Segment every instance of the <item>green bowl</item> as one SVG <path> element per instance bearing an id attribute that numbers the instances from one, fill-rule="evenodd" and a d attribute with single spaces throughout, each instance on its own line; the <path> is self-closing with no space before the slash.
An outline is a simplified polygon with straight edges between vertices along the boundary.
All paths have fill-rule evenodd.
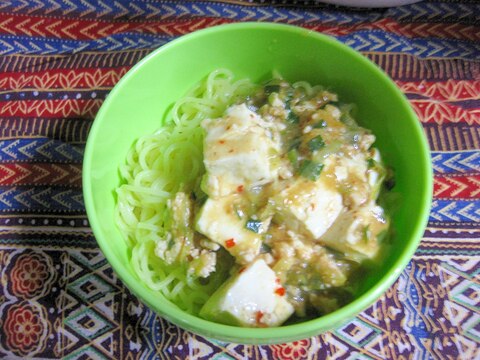
<path id="1" fill-rule="evenodd" d="M 432 172 L 428 146 L 419 122 L 404 96 L 390 79 L 375 65 L 360 54 L 332 38 L 294 26 L 263 23 L 240 23 L 201 30 L 172 41 L 152 53 L 131 69 L 112 90 L 95 119 L 88 138 L 83 165 L 83 191 L 88 217 L 98 244 L 120 279 L 142 301 L 164 318 L 183 328 L 204 336 L 232 342 L 262 344 L 287 342 L 312 336 L 338 327 L 375 302 L 397 278 L 411 258 L 422 236 L 430 209 L 432 189 Z M 146 286 L 134 273 L 129 263 L 129 249 L 114 220 L 115 197 L 114 193 L 120 182 L 119 165 L 125 162 L 126 154 L 136 139 L 159 128 L 169 107 L 191 87 L 216 68 L 228 68 L 239 78 L 247 77 L 256 82 L 270 78 L 273 70 L 277 70 L 289 81 L 304 80 L 329 87 L 345 101 L 357 104 L 359 124 L 373 131 L 385 162 L 394 168 L 396 180 L 395 190 L 401 194 L 401 204 L 393 216 L 394 237 L 392 246 L 379 269 L 365 277 L 358 296 L 353 302 L 326 316 L 296 324 L 274 328 L 242 328 L 214 323 L 186 313 Z"/>

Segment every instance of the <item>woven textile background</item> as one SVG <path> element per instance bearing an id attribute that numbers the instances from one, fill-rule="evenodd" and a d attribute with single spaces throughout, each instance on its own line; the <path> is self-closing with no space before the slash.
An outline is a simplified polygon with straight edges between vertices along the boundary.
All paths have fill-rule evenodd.
<path id="1" fill-rule="evenodd" d="M 314 1 L 248 1 L 62 0 L 0 0 L 0 358 L 127 359 L 244 359 L 255 358 L 294 359 L 331 357 L 337 359 L 428 359 L 432 358 L 465 359 L 480 358 L 480 75 L 480 3 L 475 1 L 428 1 L 396 8 L 359 10 L 322 5 Z M 224 23 L 249 20 L 291 23 L 331 35 L 361 52 L 385 70 L 408 97 L 422 124 L 429 141 L 434 168 L 434 200 L 427 230 L 413 259 L 397 281 L 378 302 L 343 327 L 320 336 L 288 344 L 268 346 L 247 346 L 220 342 L 187 333 L 158 317 L 131 295 L 113 273 L 97 246 L 86 217 L 81 190 L 81 166 L 85 142 L 95 115 L 111 88 L 137 62 L 154 49 L 179 36 L 199 29 Z"/>

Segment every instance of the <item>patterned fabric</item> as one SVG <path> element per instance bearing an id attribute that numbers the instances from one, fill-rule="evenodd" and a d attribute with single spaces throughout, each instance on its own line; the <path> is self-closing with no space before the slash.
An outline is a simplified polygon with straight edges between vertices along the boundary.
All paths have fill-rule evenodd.
<path id="1" fill-rule="evenodd" d="M 0 0 L 0 358 L 124 359 L 269 359 L 321 359 L 328 356 L 335 359 L 480 358 L 480 199 L 480 3 L 473 1 L 429 1 L 395 8 L 375 10 L 341 8 L 310 1 L 260 1 L 54 0 Z M 221 342 L 188 333 L 158 317 L 129 293 L 115 275 L 97 246 L 86 218 L 81 189 L 81 165 L 85 142 L 94 117 L 110 89 L 132 66 L 154 49 L 179 36 L 206 27 L 237 21 L 267 21 L 291 23 L 331 35 L 363 53 L 387 72 L 407 96 L 419 117 L 429 141 L 434 168 L 434 200 L 426 232 L 415 256 L 393 286 L 372 306 L 350 322 L 332 332 L 289 344 L 266 346 L 248 346 Z"/>

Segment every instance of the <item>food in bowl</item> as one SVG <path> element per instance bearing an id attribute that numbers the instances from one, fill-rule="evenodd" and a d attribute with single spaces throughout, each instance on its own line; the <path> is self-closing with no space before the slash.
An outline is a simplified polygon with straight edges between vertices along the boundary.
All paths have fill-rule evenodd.
<path id="1" fill-rule="evenodd" d="M 385 210 L 377 201 L 383 192 L 384 179 L 393 177 L 383 163 L 378 149 L 374 146 L 375 136 L 354 121 L 354 106 L 340 102 L 337 94 L 304 81 L 289 83 L 278 76 L 261 86 L 246 80 L 235 80 L 230 70 L 216 70 L 174 105 L 170 122 L 154 134 L 141 137 L 129 153 L 126 164 L 120 169 L 125 183 L 118 188 L 117 221 L 132 249 L 132 265 L 141 280 L 189 313 L 220 323 L 250 327 L 271 327 L 330 313 L 352 300 L 363 265 L 377 262 L 384 252 L 390 222 Z"/>
<path id="2" fill-rule="evenodd" d="M 206 337 L 237 343 L 262 344 L 282 343 L 306 338 L 337 328 L 374 303 L 393 283 L 411 258 L 421 238 L 428 218 L 432 191 L 432 172 L 429 149 L 420 123 L 405 97 L 390 79 L 374 64 L 360 54 L 332 38 L 307 29 L 279 24 L 257 23 L 235 23 L 197 31 L 168 43 L 145 58 L 129 71 L 112 90 L 100 109 L 89 133 L 83 164 L 83 194 L 89 221 L 98 244 L 118 278 L 139 300 L 166 320 L 184 329 Z M 258 84 L 271 77 L 272 69 L 276 69 L 289 81 L 307 80 L 313 84 L 321 84 L 341 96 L 343 102 L 357 104 L 356 119 L 361 126 L 372 130 L 376 137 L 375 145 L 381 152 L 382 160 L 394 170 L 395 184 L 390 194 L 401 194 L 401 201 L 391 215 L 388 251 L 382 252 L 382 263 L 372 269 L 353 273 L 361 279 L 351 301 L 334 312 L 314 318 L 291 318 L 281 326 L 262 328 L 232 326 L 206 320 L 186 309 L 182 302 L 170 301 L 153 287 L 162 285 L 159 276 L 154 277 L 150 271 L 156 269 L 159 261 L 152 251 L 132 251 L 132 247 L 125 241 L 124 230 L 117 226 L 115 219 L 117 200 L 116 190 L 120 185 L 119 166 L 125 163 L 125 152 L 135 143 L 140 148 L 143 137 L 153 133 L 165 123 L 165 115 L 176 101 L 184 96 L 187 90 L 216 68 L 230 68 L 239 79 L 248 78 Z M 174 174 L 187 174 L 184 178 L 172 175 L 169 187 L 189 181 L 200 173 L 193 164 L 201 163 L 202 151 L 192 151 L 188 157 L 176 157 L 174 169 L 189 168 Z M 181 279 L 183 272 L 172 266 L 164 280 L 172 282 L 167 291 L 174 296 L 183 292 L 175 279 Z M 186 285 L 193 290 L 185 301 L 193 305 L 209 299 L 195 281 Z M 132 258 L 149 255 L 148 277 L 140 280 Z M 183 137 L 179 132 L 177 142 L 185 141 L 187 145 L 168 149 L 176 154 L 201 140 L 195 136 Z M 205 111 L 212 110 L 208 117 L 220 118 L 227 107 L 215 111 L 213 106 L 204 106 Z M 147 223 L 135 231 L 140 235 L 145 235 L 154 228 Z M 155 191 L 156 199 L 171 194 Z M 211 287 L 216 289 L 225 279 L 221 279 Z M 149 183 L 146 175 L 140 183 Z M 143 154 L 139 159 L 150 161 Z M 142 247 L 150 246 L 148 240 Z M 202 306 L 195 305 L 199 312 Z M 243 88 L 247 93 L 252 89 Z"/>

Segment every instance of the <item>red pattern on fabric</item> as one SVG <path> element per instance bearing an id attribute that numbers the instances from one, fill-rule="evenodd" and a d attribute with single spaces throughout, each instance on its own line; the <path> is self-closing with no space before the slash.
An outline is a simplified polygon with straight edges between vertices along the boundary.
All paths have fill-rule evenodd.
<path id="1" fill-rule="evenodd" d="M 40 344 L 42 335 L 44 333 L 45 327 L 40 313 L 33 307 L 27 303 L 20 303 L 10 307 L 6 313 L 3 326 L 5 329 L 5 343 L 10 350 L 18 355 L 23 356 L 30 354 L 34 350 L 38 348 Z"/>
<path id="2" fill-rule="evenodd" d="M 35 89 L 39 90 L 50 89 L 82 89 L 86 88 L 88 89 L 104 87 L 110 89 L 126 74 L 130 67 L 122 67 L 97 69 L 93 68 L 81 69 L 58 69 L 45 71 L 24 73 L 25 72 L 3 73 L 4 78 L 0 80 L 0 89 L 9 90 Z"/>
<path id="3" fill-rule="evenodd" d="M 23 164 L 0 164 L 0 185 L 25 185 L 29 184 L 42 185 L 62 185 L 80 187 L 82 182 L 81 165 L 77 164 L 72 164 L 28 163 Z"/>
<path id="4" fill-rule="evenodd" d="M 395 34 L 409 38 L 417 37 L 421 38 L 436 37 L 440 37 L 446 39 L 453 39 L 475 41 L 480 41 L 480 28 L 479 26 L 456 23 L 447 26 L 441 23 L 437 24 L 425 23 L 400 23 L 392 19 L 381 19 L 381 20 L 369 23 L 364 23 L 347 26 L 333 26 L 330 24 L 306 24 L 301 26 L 309 29 L 336 36 L 347 35 L 356 31 L 363 30 L 380 30 Z"/>
<path id="5" fill-rule="evenodd" d="M 410 94 L 417 94 L 425 96 L 435 100 L 452 101 L 456 101 L 473 99 L 477 99 L 480 92 L 480 80 L 474 81 L 457 80 L 437 81 L 426 81 L 422 80 L 420 81 L 396 81 L 396 84 L 400 87 L 403 92 Z"/>
<path id="6" fill-rule="evenodd" d="M 11 277 L 12 285 L 11 287 L 13 294 L 19 297 L 23 297 L 30 298 L 41 293 L 49 276 L 49 268 L 47 263 L 36 253 L 26 253 L 19 256 L 16 260 L 11 272 Z"/>
<path id="7" fill-rule="evenodd" d="M 295 341 L 291 343 L 276 345 L 272 345 L 272 351 L 275 359 L 290 360 L 294 360 L 303 359 L 307 356 L 311 343 L 310 339 L 303 339 L 305 340 Z"/>
<path id="8" fill-rule="evenodd" d="M 173 36 L 177 36 L 201 29 L 222 24 L 235 22 L 234 20 L 210 17 L 201 17 L 189 19 L 144 22 L 136 21 L 113 21 L 84 19 L 73 22 L 69 19 L 44 16 L 29 16 L 21 14 L 0 14 L 0 34 L 24 36 L 36 36 L 78 40 L 91 40 L 125 32 L 133 32 Z M 480 26 L 457 23 L 447 25 L 440 23 L 436 24 L 419 22 L 407 23 L 400 23 L 392 19 L 385 18 L 371 23 L 365 23 L 348 26 L 332 26 L 332 24 L 306 24 L 300 25 L 306 28 L 338 36 L 345 35 L 360 30 L 381 30 L 408 37 L 439 37 L 447 39 L 453 39 L 475 41 L 480 41 Z"/>
<path id="9" fill-rule="evenodd" d="M 409 100 L 416 113 L 422 123 L 435 123 L 439 124 L 450 123 L 465 123 L 469 125 L 476 124 L 480 124 L 480 109 L 466 109 L 459 106 L 443 102 L 438 102 L 431 100 Z"/>
<path id="10" fill-rule="evenodd" d="M 17 117 L 27 116 L 49 118 L 56 118 L 61 117 L 65 118 L 72 117 L 79 117 L 94 118 L 104 100 L 78 100 L 68 99 L 66 100 L 30 100 L 10 102 L 6 102 L 0 101 L 0 111 L 3 116 L 19 116 Z"/>
<path id="11" fill-rule="evenodd" d="M 21 36 L 25 35 L 77 40 L 91 40 L 126 32 L 134 32 L 150 34 L 162 34 L 170 36 L 175 36 L 182 35 L 197 30 L 213 26 L 233 22 L 227 19 L 203 17 L 182 20 L 142 22 L 131 21 L 127 22 L 123 21 L 112 21 L 80 19 L 73 20 L 58 17 L 38 16 L 28 16 L 20 14 L 4 14 L 0 13 L 0 34 L 16 35 Z M 3 24 L 8 25 L 8 31 L 6 26 L 2 26 Z"/>
<path id="12" fill-rule="evenodd" d="M 480 175 L 473 175 L 471 176 L 455 176 L 451 177 L 443 176 L 434 176 L 434 196 L 437 198 L 465 198 L 480 199 Z"/>

